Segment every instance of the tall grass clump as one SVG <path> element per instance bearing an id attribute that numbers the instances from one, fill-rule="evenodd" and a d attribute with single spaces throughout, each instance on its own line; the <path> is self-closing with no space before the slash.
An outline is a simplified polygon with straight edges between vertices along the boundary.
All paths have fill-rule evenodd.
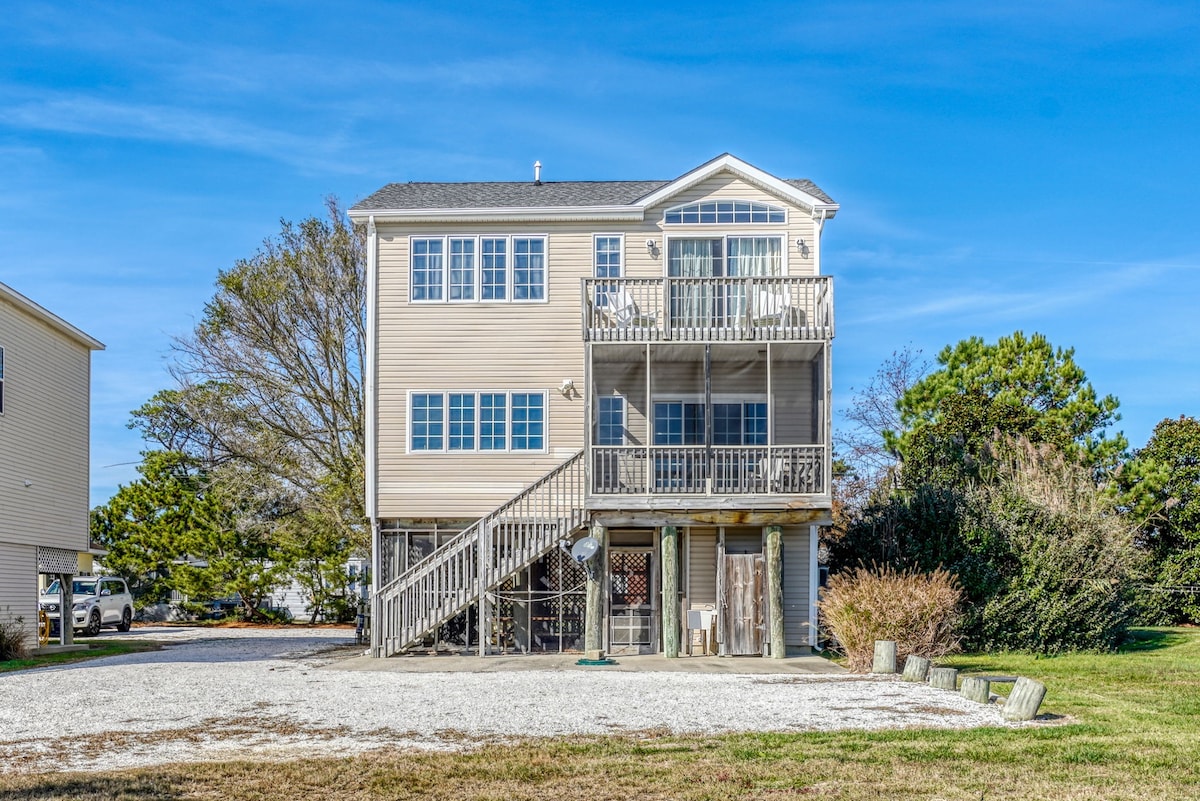
<path id="1" fill-rule="evenodd" d="M 909 654 L 934 658 L 956 650 L 959 640 L 956 632 L 963 593 L 955 576 L 941 569 L 926 574 L 914 571 L 899 571 L 886 566 L 872 569 L 862 567 L 832 576 L 819 604 L 825 624 L 836 641 L 835 648 L 845 655 L 850 670 L 863 673 L 871 669 L 875 640 L 891 640 L 897 643 L 897 658 L 901 663 Z"/>
<path id="2" fill-rule="evenodd" d="M 9 610 L 6 606 L 4 615 L 0 615 L 0 661 L 6 661 L 26 658 L 29 654 L 29 633 L 21 616 L 14 617 L 9 614 Z"/>

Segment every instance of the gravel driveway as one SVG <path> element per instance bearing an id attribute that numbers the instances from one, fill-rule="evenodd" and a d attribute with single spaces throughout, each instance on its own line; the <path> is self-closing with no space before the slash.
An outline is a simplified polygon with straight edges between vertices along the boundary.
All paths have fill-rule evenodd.
<path id="1" fill-rule="evenodd" d="M 338 663 L 353 654 L 351 632 L 343 629 L 203 629 L 135 628 L 131 635 L 163 642 L 166 649 L 30 671 L 0 674 L 0 771 L 43 771 L 244 758 L 346 755 L 383 747 L 454 749 L 516 737 L 650 732 L 699 734 L 754 730 L 791 732 L 838 729 L 1003 726 L 997 706 L 973 704 L 954 693 L 880 677 L 633 672 L 523 670 L 493 673 L 377 671 L 350 670 Z"/>

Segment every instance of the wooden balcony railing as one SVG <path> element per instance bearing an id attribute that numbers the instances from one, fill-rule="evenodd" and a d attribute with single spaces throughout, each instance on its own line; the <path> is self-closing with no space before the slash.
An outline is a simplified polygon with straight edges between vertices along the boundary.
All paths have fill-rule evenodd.
<path id="1" fill-rule="evenodd" d="M 826 448 L 820 445 L 791 445 L 785 446 L 597 446 L 591 447 L 591 493 L 597 495 L 734 495 L 761 494 L 784 495 L 821 495 L 829 492 L 825 466 Z"/>
<path id="2" fill-rule="evenodd" d="M 759 277 L 582 279 L 583 336 L 586 341 L 721 340 L 827 340 L 834 336 L 832 282 L 828 276 L 789 277 L 764 275 Z"/>

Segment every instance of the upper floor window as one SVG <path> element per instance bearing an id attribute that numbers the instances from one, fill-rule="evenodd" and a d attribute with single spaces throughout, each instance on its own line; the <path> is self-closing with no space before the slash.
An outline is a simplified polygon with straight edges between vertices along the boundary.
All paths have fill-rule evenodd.
<path id="1" fill-rule="evenodd" d="M 668 240 L 667 269 L 669 277 L 729 277 L 774 276 L 783 274 L 783 251 L 782 238 L 777 236 L 730 236 L 719 238 L 692 239 L 672 238 Z"/>
<path id="2" fill-rule="evenodd" d="M 596 235 L 594 239 L 594 274 L 596 278 L 619 278 L 622 274 L 622 237 Z"/>
<path id="3" fill-rule="evenodd" d="M 416 452 L 545 451 L 547 392 L 414 392 L 410 397 L 409 434 L 410 451 Z"/>
<path id="4" fill-rule="evenodd" d="M 445 237 L 412 237 L 410 248 L 410 300 L 417 302 L 539 301 L 546 299 L 547 272 L 546 257 L 546 237 L 490 236 L 449 236 Z"/>
<path id="5" fill-rule="evenodd" d="M 668 209 L 665 213 L 664 222 L 668 224 L 721 224 L 786 223 L 786 210 L 782 207 L 756 201 L 734 200 L 710 200 L 683 205 Z"/>

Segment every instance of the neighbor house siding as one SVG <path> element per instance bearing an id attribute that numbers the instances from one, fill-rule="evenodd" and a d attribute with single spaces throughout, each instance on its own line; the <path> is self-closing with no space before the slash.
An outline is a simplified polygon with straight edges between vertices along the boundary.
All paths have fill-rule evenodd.
<path id="1" fill-rule="evenodd" d="M 34 635 L 37 613 L 37 581 L 36 548 L 30 545 L 0 542 L 0 625 L 23 625 L 31 641 Z"/>
<path id="2" fill-rule="evenodd" d="M 4 410 L 0 420 L 0 542 L 78 550 L 88 549 L 88 509 L 90 348 L 57 331 L 0 296 L 0 347 L 4 347 Z"/>

